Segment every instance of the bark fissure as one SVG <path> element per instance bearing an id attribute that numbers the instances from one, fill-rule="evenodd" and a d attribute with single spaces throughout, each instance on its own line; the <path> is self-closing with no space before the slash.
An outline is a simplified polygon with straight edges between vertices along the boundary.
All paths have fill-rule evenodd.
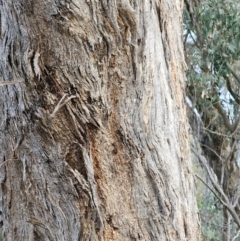
<path id="1" fill-rule="evenodd" d="M 190 151 L 187 143 L 186 114 L 182 95 L 184 79 L 181 35 L 181 11 L 182 5 L 180 1 L 131 1 L 127 0 L 115 1 L 81 1 L 10 0 L 0 3 L 2 29 L 0 43 L 0 104 L 1 108 L 0 123 L 0 164 L 4 161 L 3 156 L 16 158 L 20 161 L 6 162 L 1 169 L 3 221 L 3 231 L 5 240 L 173 240 L 198 240 L 198 228 L 193 190 L 193 180 L 190 170 Z M 170 7 L 176 4 L 179 8 Z"/>

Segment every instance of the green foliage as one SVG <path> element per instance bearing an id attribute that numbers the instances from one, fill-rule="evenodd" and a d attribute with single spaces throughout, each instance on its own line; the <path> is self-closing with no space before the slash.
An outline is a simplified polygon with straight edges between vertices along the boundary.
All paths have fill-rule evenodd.
<path id="1" fill-rule="evenodd" d="M 221 239 L 221 232 L 223 219 L 222 212 L 222 205 L 220 205 L 219 200 L 217 200 L 211 192 L 209 192 L 204 195 L 199 196 L 197 202 L 198 200 L 198 206 L 200 214 L 202 229 L 202 239 L 204 240 L 208 240 L 217 241 Z"/>
<path id="2" fill-rule="evenodd" d="M 240 118 L 238 117 L 240 100 L 240 15 L 239 9 L 240 5 L 237 1 L 231 0 L 185 0 L 186 6 L 184 13 L 184 42 L 186 61 L 188 66 L 187 75 L 187 94 L 200 114 L 201 118 L 201 135 L 204 136 L 203 149 L 211 167 L 215 173 L 218 181 L 229 200 L 234 200 L 234 194 L 228 186 L 231 174 L 232 163 L 236 162 L 234 154 L 234 141 L 240 139 L 239 133 L 234 129 Z M 204 240 L 221 240 L 223 225 L 223 212 L 222 207 L 213 194 L 208 196 L 204 195 L 198 195 L 198 205 L 202 222 L 202 232 Z M 231 235 L 233 236 L 237 229 L 235 224 L 231 224 Z M 232 150 L 230 156 L 225 156 L 226 150 Z M 240 175 L 234 178 L 238 186 Z M 224 160 L 228 165 L 224 165 Z"/>
<path id="3" fill-rule="evenodd" d="M 231 0 L 208 0 L 206 1 L 202 1 L 196 6 L 192 5 L 192 13 L 191 13 L 185 9 L 184 14 L 184 22 L 185 44 L 186 58 L 188 66 L 187 76 L 188 78 L 188 94 L 192 101 L 198 105 L 200 112 L 212 104 L 216 99 L 213 94 L 213 88 L 217 86 L 220 90 L 225 84 L 227 76 L 232 77 L 231 74 L 234 66 L 240 59 L 240 11 L 238 11 L 238 4 Z M 235 102 L 231 101 L 234 99 L 229 99 L 227 104 L 230 104 L 235 111 L 236 109 Z"/>
<path id="4" fill-rule="evenodd" d="M 240 54 L 240 50 L 239 46 L 240 40 L 240 13 L 235 1 L 225 0 L 210 0 L 206 1 L 201 1 L 201 3 L 193 9 L 196 23 L 191 21 L 191 17 L 188 11 L 185 11 L 185 19 L 184 23 L 187 31 L 191 31 L 191 35 L 196 37 L 195 41 L 199 48 L 197 55 L 200 60 L 197 64 L 203 69 L 207 67 L 212 74 L 219 76 L 230 73 L 228 66 L 233 64 L 234 61 L 239 60 Z"/>

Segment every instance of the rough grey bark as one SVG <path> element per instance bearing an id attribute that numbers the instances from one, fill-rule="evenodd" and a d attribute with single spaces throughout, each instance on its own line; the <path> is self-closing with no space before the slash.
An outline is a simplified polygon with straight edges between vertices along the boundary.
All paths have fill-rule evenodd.
<path id="1" fill-rule="evenodd" d="M 9 0 L 0 2 L 1 18 L 0 61 L 0 120 L 1 186 L 3 230 L 5 240 L 169 240 L 199 240 L 199 227 L 195 199 L 187 131 L 187 122 L 183 98 L 184 80 L 184 65 L 181 29 L 182 1 L 178 0 L 153 1 L 147 0 L 123 0 L 119 1 L 93 0 Z"/>

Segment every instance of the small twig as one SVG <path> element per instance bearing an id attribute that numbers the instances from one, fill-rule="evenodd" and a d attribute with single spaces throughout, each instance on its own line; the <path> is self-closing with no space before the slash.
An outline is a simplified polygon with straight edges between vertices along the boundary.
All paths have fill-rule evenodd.
<path id="1" fill-rule="evenodd" d="M 215 134 L 220 136 L 229 138 L 233 136 L 235 134 L 235 130 L 232 134 L 229 135 L 226 135 L 218 132 L 212 131 L 210 129 L 203 127 L 203 130 L 205 130 L 210 133 Z"/>
<path id="2" fill-rule="evenodd" d="M 225 110 L 224 109 L 221 104 L 221 102 L 219 98 L 218 93 L 217 95 L 216 93 L 217 101 L 213 103 L 214 108 L 215 107 L 222 118 L 225 126 L 229 131 L 233 132 L 235 130 L 236 124 L 234 123 L 235 124 L 231 124 Z"/>
<path id="3" fill-rule="evenodd" d="M 21 83 L 24 81 L 22 80 L 20 81 L 8 81 L 0 82 L 0 86 L 13 85 L 11 84 Z"/>
<path id="4" fill-rule="evenodd" d="M 70 100 L 74 98 L 76 98 L 76 96 L 72 96 L 68 97 L 65 101 L 63 101 L 67 94 L 64 94 L 63 96 L 58 103 L 51 114 L 50 115 L 50 119 L 53 119 L 58 111 Z"/>
<path id="5" fill-rule="evenodd" d="M 231 85 L 230 80 L 227 75 L 222 76 L 224 77 L 226 81 L 226 85 L 228 90 L 234 99 L 239 105 L 240 103 L 240 98 L 238 94 L 234 92 Z"/>
<path id="6" fill-rule="evenodd" d="M 237 234 L 233 237 L 232 241 L 236 240 L 238 238 L 240 234 L 240 229 Z"/>

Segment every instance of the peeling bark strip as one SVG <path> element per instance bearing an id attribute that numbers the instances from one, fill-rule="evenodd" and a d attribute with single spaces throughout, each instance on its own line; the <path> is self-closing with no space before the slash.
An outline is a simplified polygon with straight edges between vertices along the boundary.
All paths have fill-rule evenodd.
<path id="1" fill-rule="evenodd" d="M 5 82 L 0 82 L 0 86 L 12 85 L 13 84 L 21 83 L 24 81 L 3 81 Z"/>
<path id="2" fill-rule="evenodd" d="M 183 50 L 181 36 L 182 1 L 178 0 L 111 0 L 88 1 L 82 0 L 8 0 L 0 2 L 1 25 L 0 48 L 0 83 L 14 80 L 17 75 L 24 80 L 24 85 L 10 85 L 0 89 L 0 154 L 1 176 L 1 204 L 4 240 L 52 240 L 60 241 L 99 240 L 199 240 L 199 230 L 190 160 L 183 93 L 184 83 Z M 18 160 L 5 162 L 10 159 Z"/>

